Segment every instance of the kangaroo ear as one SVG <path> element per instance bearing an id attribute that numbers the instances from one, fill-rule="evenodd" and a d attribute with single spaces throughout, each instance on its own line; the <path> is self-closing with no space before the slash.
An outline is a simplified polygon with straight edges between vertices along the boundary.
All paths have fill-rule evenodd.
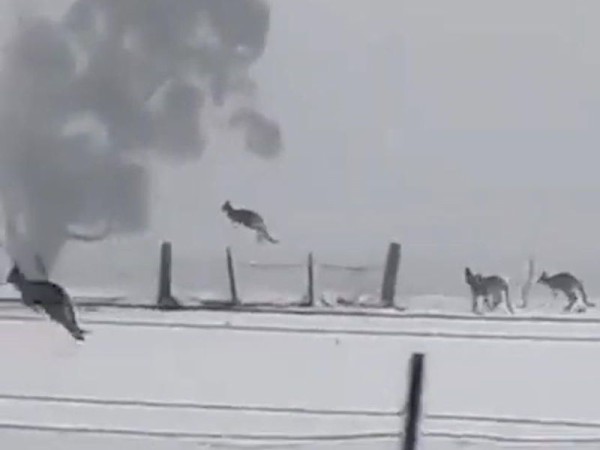
<path id="1" fill-rule="evenodd" d="M 465 267 L 464 272 L 465 279 L 467 282 L 467 283 L 471 280 L 473 276 L 471 271 L 469 267 Z"/>

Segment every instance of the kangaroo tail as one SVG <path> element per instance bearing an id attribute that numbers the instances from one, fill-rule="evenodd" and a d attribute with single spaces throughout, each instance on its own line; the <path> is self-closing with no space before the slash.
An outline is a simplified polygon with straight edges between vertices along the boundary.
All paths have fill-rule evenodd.
<path id="1" fill-rule="evenodd" d="M 257 240 L 258 242 L 262 242 L 264 240 L 274 244 L 279 243 L 279 241 L 271 236 L 265 226 L 261 227 L 257 230 Z"/>
<path id="2" fill-rule="evenodd" d="M 582 298 L 582 300 L 586 306 L 591 307 L 595 307 L 596 305 L 590 301 L 589 300 L 584 288 L 582 284 L 580 282 L 579 284 L 579 288 Z"/>

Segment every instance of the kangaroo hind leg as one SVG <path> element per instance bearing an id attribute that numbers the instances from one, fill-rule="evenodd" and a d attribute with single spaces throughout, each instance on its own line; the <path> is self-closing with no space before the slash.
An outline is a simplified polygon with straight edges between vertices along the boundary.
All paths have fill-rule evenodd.
<path id="1" fill-rule="evenodd" d="M 565 312 L 570 312 L 575 304 L 577 300 L 577 297 L 575 293 L 571 291 L 565 292 L 566 296 L 567 296 L 568 302 L 567 306 L 564 309 Z"/>
<path id="2" fill-rule="evenodd" d="M 265 240 L 269 242 L 274 244 L 279 242 L 279 241 L 273 238 L 268 232 L 268 231 L 264 225 L 259 228 L 256 229 L 257 235 L 257 241 L 260 242 L 264 242 Z"/>

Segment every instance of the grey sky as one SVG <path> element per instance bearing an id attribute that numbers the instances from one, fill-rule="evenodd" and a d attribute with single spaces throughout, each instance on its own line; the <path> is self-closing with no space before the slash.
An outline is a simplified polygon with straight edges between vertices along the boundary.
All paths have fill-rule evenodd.
<path id="1" fill-rule="evenodd" d="M 303 228 L 270 212 L 273 204 L 265 205 L 280 231 L 323 251 L 353 253 L 368 258 L 380 250 L 383 241 L 395 236 L 406 244 L 408 274 L 425 282 L 428 268 L 446 282 L 457 277 L 457 267 L 469 262 L 488 270 L 517 275 L 523 260 L 533 251 L 549 269 L 571 269 L 590 279 L 594 271 L 596 229 L 600 228 L 600 216 L 593 206 L 600 191 L 597 175 L 598 130 L 595 123 L 600 99 L 598 44 L 600 36 L 593 19 L 600 11 L 598 2 L 559 0 L 458 1 L 426 0 L 356 2 L 338 1 L 277 2 L 270 50 L 261 65 L 264 99 L 281 115 L 289 146 L 279 166 L 261 185 L 268 185 L 281 173 L 287 182 L 273 193 L 274 203 L 291 202 Z M 247 202 L 262 203 L 267 194 L 259 193 Z M 304 22 L 310 22 L 310 37 L 301 31 Z"/>
<path id="2" fill-rule="evenodd" d="M 598 54 L 599 34 L 593 20 L 600 10 L 598 3 L 591 1 L 483 1 L 460 0 L 455 2 L 431 1 L 409 1 L 404 11 L 405 50 L 403 63 L 406 76 L 403 118 L 403 148 L 412 155 L 403 161 L 414 169 L 407 171 L 410 185 L 432 191 L 431 212 L 446 203 L 458 206 L 439 214 L 433 213 L 432 219 L 450 228 L 429 234 L 432 241 L 445 242 L 455 240 L 473 261 L 482 263 L 491 270 L 510 271 L 499 259 L 536 252 L 544 264 L 556 269 L 570 269 L 592 275 L 596 249 L 593 244 L 600 221 L 595 205 L 600 189 L 596 173 L 599 159 L 597 155 L 598 135 L 596 120 L 599 110 Z M 443 213 L 453 217 L 444 221 Z"/>

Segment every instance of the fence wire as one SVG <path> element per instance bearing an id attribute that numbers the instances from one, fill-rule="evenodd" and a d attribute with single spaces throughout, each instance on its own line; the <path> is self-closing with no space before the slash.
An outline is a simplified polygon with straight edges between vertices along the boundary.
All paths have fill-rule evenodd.
<path id="1" fill-rule="evenodd" d="M 558 419 L 491 416 L 468 414 L 464 415 L 452 414 L 427 414 L 425 418 L 426 424 L 435 421 L 438 429 L 428 429 L 422 432 L 422 438 L 449 441 L 477 443 L 540 445 L 567 445 L 600 444 L 600 422 Z M 587 436 L 575 435 L 566 435 L 549 436 L 539 432 L 535 434 L 514 433 L 510 435 L 498 432 L 483 432 L 461 429 L 440 429 L 450 422 L 454 424 L 461 423 L 492 425 L 511 425 L 518 428 L 535 426 L 539 430 L 548 429 L 548 431 L 559 428 L 564 431 L 570 428 L 574 431 L 589 430 L 592 434 Z"/>
<path id="2" fill-rule="evenodd" d="M 179 409 L 192 409 L 210 411 L 235 411 L 244 413 L 331 416 L 346 417 L 399 418 L 398 431 L 380 431 L 349 433 L 314 434 L 264 433 L 230 433 L 132 429 L 127 428 L 57 425 L 42 425 L 12 422 L 0 422 L 0 430 L 122 436 L 144 438 L 224 441 L 265 442 L 277 442 L 287 447 L 286 443 L 301 446 L 308 443 L 398 440 L 402 437 L 400 426 L 404 411 L 351 410 L 328 409 L 304 407 L 282 407 L 263 405 L 227 405 L 111 399 L 24 395 L 0 393 L 0 400 L 21 402 L 66 403 L 76 405 L 98 405 L 114 408 L 122 407 L 151 408 L 158 408 L 173 412 Z M 470 430 L 438 429 L 451 421 L 454 424 L 462 422 L 490 424 L 494 425 L 533 426 L 544 428 L 568 428 L 594 430 L 600 430 L 600 422 L 537 418 L 490 416 L 486 415 L 433 413 L 424 416 L 424 430 L 420 432 L 421 439 L 446 440 L 460 442 L 485 442 L 501 444 L 546 444 L 561 445 L 600 444 L 600 434 L 585 436 L 555 436 L 533 435 L 509 435 L 493 432 L 475 432 Z M 437 429 L 429 429 L 432 422 L 436 422 Z"/>
<path id="3" fill-rule="evenodd" d="M 54 396 L 25 395 L 0 393 L 0 400 L 26 402 L 82 405 L 91 405 L 117 407 L 134 407 L 142 409 L 148 408 L 169 410 L 171 411 L 184 409 L 188 410 L 211 411 L 230 411 L 250 413 L 271 414 L 302 415 L 348 417 L 398 417 L 402 416 L 402 411 L 388 411 L 366 410 L 357 409 L 353 410 L 328 409 L 304 407 L 281 407 L 265 405 L 245 405 L 213 404 L 189 402 L 173 402 L 138 400 Z"/>
<path id="4" fill-rule="evenodd" d="M 140 320 L 82 319 L 82 323 L 92 325 L 123 327 L 139 327 L 161 329 L 182 329 L 200 331 L 226 330 L 231 332 L 250 333 L 299 334 L 309 335 L 377 337 L 400 338 L 419 338 L 473 340 L 502 341 L 509 342 L 550 342 L 573 343 L 587 343 L 594 344 L 600 342 L 600 335 L 566 335 L 562 336 L 547 334 L 515 334 L 479 332 L 473 333 L 462 332 L 393 330 L 346 328 L 341 327 L 329 328 L 310 326 L 249 325 L 226 323 L 204 323 Z M 0 314 L 0 321 L 20 322 L 45 321 L 44 317 L 6 314 Z"/>
<path id="5" fill-rule="evenodd" d="M 13 422 L 0 422 L 0 430 L 12 430 L 80 434 L 89 434 L 168 439 L 218 440 L 249 441 L 255 441 L 266 442 L 270 441 L 281 442 L 316 442 L 331 441 L 331 442 L 376 440 L 383 439 L 396 439 L 399 433 L 383 432 L 314 435 L 308 434 L 300 434 L 296 435 L 280 433 L 251 433 L 245 434 L 225 433 L 194 432 L 143 430 L 122 428 L 61 425 L 37 425 Z"/>
<path id="6" fill-rule="evenodd" d="M 315 268 L 316 274 L 316 292 L 321 305 L 333 307 L 338 306 L 351 306 L 376 307 L 380 305 L 380 289 L 383 273 L 383 267 L 376 265 L 367 265 L 353 266 L 328 263 L 317 263 Z"/>
<path id="7" fill-rule="evenodd" d="M 250 261 L 235 263 L 236 282 L 242 303 L 246 305 L 279 306 L 292 306 L 306 303 L 308 290 L 307 281 L 307 264 L 302 262 L 274 263 Z"/>
<path id="8" fill-rule="evenodd" d="M 255 448 L 264 448 L 271 445 L 275 448 L 303 448 L 310 443 L 312 449 L 318 443 L 340 443 L 363 442 L 389 441 L 398 442 L 402 436 L 401 431 L 379 431 L 355 433 L 314 434 L 264 433 L 185 432 L 179 431 L 134 429 L 126 428 L 59 425 L 41 425 L 13 422 L 0 422 L 0 430 L 70 434 L 103 435 L 144 438 L 178 440 L 211 441 L 222 441 L 222 444 L 209 444 L 206 448 L 234 448 L 237 442 L 258 443 Z M 477 443 L 540 445 L 593 445 L 600 444 L 600 434 L 592 436 L 548 436 L 534 435 L 518 436 L 495 433 L 449 430 L 425 430 L 420 433 L 420 440 L 430 439 L 456 442 L 458 447 L 468 442 Z M 553 427 L 560 426 L 593 428 L 600 429 L 600 424 L 573 421 L 518 418 L 498 418 L 468 415 L 464 416 L 432 414 L 426 416 L 426 422 L 433 419 L 440 421 L 446 420 L 453 421 L 459 420 L 492 422 L 505 424 L 524 425 L 532 424 Z M 251 409 L 259 413 L 266 412 L 260 409 Z M 390 414 L 382 411 L 379 415 L 386 416 Z M 290 413 L 295 414 L 295 408 L 290 408 Z M 279 444 L 267 444 L 276 442 Z"/>

